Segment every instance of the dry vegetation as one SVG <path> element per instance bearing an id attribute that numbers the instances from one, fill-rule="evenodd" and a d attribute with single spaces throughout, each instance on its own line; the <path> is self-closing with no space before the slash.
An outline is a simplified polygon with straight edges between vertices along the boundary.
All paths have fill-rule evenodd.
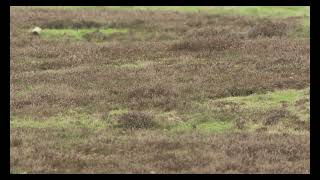
<path id="1" fill-rule="evenodd" d="M 299 26 L 304 17 L 260 18 L 200 13 L 187 13 L 167 11 L 138 11 L 91 9 L 66 10 L 62 9 L 33 9 L 21 7 L 12 7 L 10 16 L 10 107 L 11 111 L 10 128 L 10 164 L 12 173 L 196 173 L 309 173 L 309 132 L 310 40 L 307 31 Z M 52 34 L 45 35 L 47 29 L 52 29 L 51 33 L 66 29 L 77 30 L 95 28 L 94 32 L 52 38 Z M 35 26 L 39 26 L 45 30 L 38 36 L 30 35 L 29 30 Z M 125 33 L 112 30 L 109 34 L 103 33 L 108 29 L 126 29 Z"/>

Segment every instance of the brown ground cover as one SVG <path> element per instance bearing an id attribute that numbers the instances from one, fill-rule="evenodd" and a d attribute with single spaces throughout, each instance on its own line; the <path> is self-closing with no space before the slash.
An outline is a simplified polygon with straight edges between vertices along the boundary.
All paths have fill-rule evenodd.
<path id="1" fill-rule="evenodd" d="M 303 116 L 309 113 L 310 47 L 309 37 L 297 37 L 299 18 L 257 18 L 246 16 L 229 16 L 200 13 L 187 13 L 160 11 L 77 10 L 77 11 L 45 9 L 11 8 L 10 19 L 10 108 L 11 115 L 10 140 L 10 164 L 12 173 L 158 173 L 309 173 L 309 117 Z M 272 108 L 258 109 L 247 108 L 236 98 L 262 94 L 289 89 L 306 93 L 292 102 L 285 99 Z M 109 28 L 127 29 L 127 32 L 117 32 L 107 35 L 98 32 L 85 34 L 83 39 L 58 38 L 30 35 L 29 30 L 36 26 L 46 29 L 58 29 Z M 228 102 L 225 98 L 235 98 L 237 102 Z M 218 123 L 214 127 L 207 123 Z"/>

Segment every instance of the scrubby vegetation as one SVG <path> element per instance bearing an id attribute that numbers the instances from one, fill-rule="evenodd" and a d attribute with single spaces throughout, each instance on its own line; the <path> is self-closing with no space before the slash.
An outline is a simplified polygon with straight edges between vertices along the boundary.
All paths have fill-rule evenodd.
<path id="1" fill-rule="evenodd" d="M 152 8 L 143 11 L 128 7 L 101 8 L 77 7 L 72 8 L 32 7 L 11 7 L 10 23 L 10 164 L 12 173 L 278 173 L 309 173 L 309 158 L 310 100 L 309 96 L 310 78 L 310 44 L 308 16 L 304 13 L 293 16 L 293 11 L 286 9 L 288 16 L 282 14 L 271 16 L 249 16 L 253 11 L 249 7 L 238 8 L 242 14 L 231 14 L 223 7 L 219 13 L 211 13 L 207 10 L 195 11 L 190 7 L 189 12 L 172 11 L 166 7 L 162 11 Z M 29 30 L 38 25 L 43 29 L 39 36 L 32 35 Z"/>

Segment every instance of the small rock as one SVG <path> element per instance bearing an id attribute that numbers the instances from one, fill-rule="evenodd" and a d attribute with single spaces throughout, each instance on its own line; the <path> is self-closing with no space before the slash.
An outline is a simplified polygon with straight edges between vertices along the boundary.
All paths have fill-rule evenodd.
<path id="1" fill-rule="evenodd" d="M 156 174 L 156 172 L 154 171 L 149 172 L 152 174 Z"/>
<path id="2" fill-rule="evenodd" d="M 31 34 L 38 35 L 39 35 L 42 30 L 40 27 L 35 27 L 31 32 L 33 33 Z"/>

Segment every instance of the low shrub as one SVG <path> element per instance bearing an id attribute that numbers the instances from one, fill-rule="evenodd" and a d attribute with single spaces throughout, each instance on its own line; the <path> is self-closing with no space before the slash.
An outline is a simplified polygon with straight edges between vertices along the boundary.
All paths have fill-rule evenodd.
<path id="1" fill-rule="evenodd" d="M 153 116 L 149 114 L 143 112 L 137 111 L 132 111 L 121 115 L 118 119 L 119 127 L 125 128 L 128 129 L 138 129 L 142 128 L 144 129 L 148 128 L 152 128 L 156 126 L 157 125 L 153 120 Z"/>

